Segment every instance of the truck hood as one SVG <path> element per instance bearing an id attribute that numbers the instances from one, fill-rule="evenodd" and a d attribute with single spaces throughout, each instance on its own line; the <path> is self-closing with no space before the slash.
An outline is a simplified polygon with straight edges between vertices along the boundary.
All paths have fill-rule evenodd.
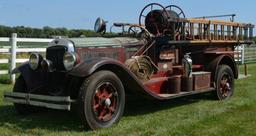
<path id="1" fill-rule="evenodd" d="M 76 47 L 98 47 L 115 46 L 122 46 L 133 45 L 137 45 L 143 41 L 136 38 L 122 37 L 111 38 L 95 37 L 89 37 L 85 38 L 70 38 L 70 40 L 71 40 L 75 43 Z"/>

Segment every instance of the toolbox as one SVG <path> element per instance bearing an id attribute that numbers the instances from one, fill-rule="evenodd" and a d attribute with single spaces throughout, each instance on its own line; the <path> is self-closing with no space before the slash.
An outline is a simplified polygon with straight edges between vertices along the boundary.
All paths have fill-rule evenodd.
<path id="1" fill-rule="evenodd" d="M 207 72 L 201 71 L 199 72 L 194 72 L 192 73 L 193 81 L 193 90 L 201 90 L 205 89 L 210 88 L 211 76 L 211 72 Z"/>

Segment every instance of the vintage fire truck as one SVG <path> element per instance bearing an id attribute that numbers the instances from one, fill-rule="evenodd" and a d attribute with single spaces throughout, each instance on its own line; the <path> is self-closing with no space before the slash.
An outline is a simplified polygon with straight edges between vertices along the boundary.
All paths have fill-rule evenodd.
<path id="1" fill-rule="evenodd" d="M 118 35 L 109 37 L 103 35 L 106 31 L 106 22 L 99 17 L 95 24 L 95 31 L 101 33 L 103 37 L 87 38 L 80 38 L 72 39 L 58 38 L 52 41 L 47 49 L 45 57 L 37 53 L 32 53 L 28 62 L 23 64 L 12 71 L 13 74 L 20 73 L 17 79 L 12 92 L 6 92 L 3 99 L 14 103 L 14 106 L 18 113 L 23 114 L 33 113 L 41 108 L 47 108 L 65 110 L 77 109 L 82 122 L 86 126 L 92 129 L 105 128 L 111 126 L 119 121 L 124 111 L 126 95 L 137 95 L 149 99 L 164 100 L 207 92 L 213 92 L 215 99 L 224 100 L 230 98 L 234 92 L 234 79 L 238 78 L 238 71 L 236 63 L 234 59 L 234 48 L 241 44 L 251 44 L 253 40 L 253 31 L 254 25 L 245 23 L 239 23 L 231 21 L 210 20 L 206 18 L 186 18 L 182 9 L 174 5 L 170 5 L 165 7 L 157 3 L 153 3 L 144 7 L 139 16 L 139 24 L 118 23 L 114 23 L 113 27 L 121 28 L 122 32 Z"/>

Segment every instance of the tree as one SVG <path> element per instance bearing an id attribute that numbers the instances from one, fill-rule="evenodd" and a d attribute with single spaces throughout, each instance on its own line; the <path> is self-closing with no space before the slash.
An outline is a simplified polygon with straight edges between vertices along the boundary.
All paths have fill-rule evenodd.
<path id="1" fill-rule="evenodd" d="M 95 32 L 91 30 L 79 29 L 72 29 L 70 30 L 66 28 L 54 28 L 47 26 L 46 26 L 41 29 L 22 26 L 11 27 L 0 25 L 0 37 L 10 37 L 12 32 L 13 34 L 14 32 L 18 34 L 18 37 L 37 38 L 50 38 L 53 36 L 64 36 L 72 38 L 73 37 L 79 37 L 83 35 L 83 36 L 90 37 L 101 36 Z"/>

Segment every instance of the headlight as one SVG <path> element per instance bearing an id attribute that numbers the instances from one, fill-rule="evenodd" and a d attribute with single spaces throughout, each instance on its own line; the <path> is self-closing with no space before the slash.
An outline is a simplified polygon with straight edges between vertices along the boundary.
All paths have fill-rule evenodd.
<path id="1" fill-rule="evenodd" d="M 76 63 L 77 57 L 76 59 L 76 54 L 73 52 L 66 52 L 63 57 L 63 62 L 65 69 L 69 71 L 70 70 L 72 70 Z"/>
<path id="2" fill-rule="evenodd" d="M 33 53 L 30 55 L 29 61 L 29 65 L 32 70 L 37 70 L 39 67 L 40 62 L 42 59 L 42 58 L 39 54 Z"/>

